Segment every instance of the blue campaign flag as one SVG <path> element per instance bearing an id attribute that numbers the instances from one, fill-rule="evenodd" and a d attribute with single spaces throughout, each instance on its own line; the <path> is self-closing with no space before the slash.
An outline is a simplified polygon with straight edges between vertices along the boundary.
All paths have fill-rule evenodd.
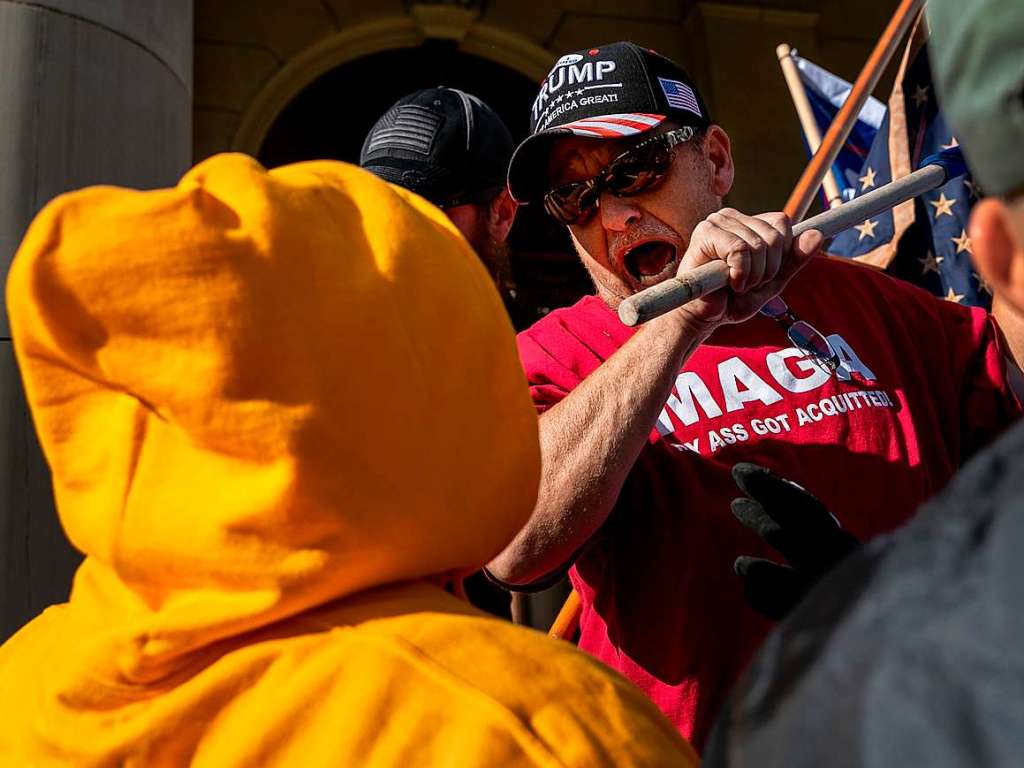
<path id="1" fill-rule="evenodd" d="M 833 166 L 833 172 L 845 201 L 853 198 L 858 184 L 857 180 L 870 148 L 886 114 L 886 107 L 875 98 L 869 97 Z M 851 84 L 845 80 L 800 56 L 794 51 L 791 55 L 795 63 L 821 134 L 825 134 L 852 89 Z"/>
<path id="2" fill-rule="evenodd" d="M 971 262 L 971 244 L 966 232 L 970 210 L 979 198 L 979 191 L 969 174 L 952 179 L 941 187 L 914 200 L 908 201 L 837 236 L 826 249 L 830 254 L 858 258 L 881 267 L 894 276 L 905 279 L 947 300 L 967 305 L 991 307 L 991 292 Z M 923 159 L 946 148 L 958 146 L 957 140 L 937 107 L 923 31 L 915 33 L 905 54 L 889 104 L 888 111 L 858 175 L 856 195 L 862 194 L 908 174 L 919 167 Z"/>

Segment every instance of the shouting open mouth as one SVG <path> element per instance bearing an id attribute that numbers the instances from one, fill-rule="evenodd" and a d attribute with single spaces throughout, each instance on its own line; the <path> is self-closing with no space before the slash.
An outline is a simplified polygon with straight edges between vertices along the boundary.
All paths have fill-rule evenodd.
<path id="1" fill-rule="evenodd" d="M 621 254 L 620 263 L 638 287 L 646 287 L 659 283 L 665 278 L 674 274 L 678 265 L 679 254 L 676 245 L 665 240 L 651 239 L 631 245 Z"/>

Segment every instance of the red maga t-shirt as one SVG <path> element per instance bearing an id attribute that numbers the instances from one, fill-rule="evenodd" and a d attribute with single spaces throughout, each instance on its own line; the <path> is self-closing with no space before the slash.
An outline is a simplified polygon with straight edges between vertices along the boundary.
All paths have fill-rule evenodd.
<path id="1" fill-rule="evenodd" d="M 647 693 L 699 749 L 729 689 L 771 626 L 746 605 L 732 562 L 740 554 L 779 558 L 731 516 L 728 501 L 739 495 L 729 471 L 737 461 L 754 461 L 804 485 L 821 499 L 853 534 L 865 539 L 898 526 L 926 499 L 941 489 L 961 464 L 1015 419 L 1019 409 L 1005 382 L 1004 363 L 992 322 L 985 312 L 936 300 L 923 291 L 859 265 L 817 258 L 789 286 L 784 296 L 794 312 L 828 337 L 844 362 L 832 376 L 790 345 L 781 325 L 762 317 L 720 329 L 688 359 L 611 516 L 578 558 L 569 575 L 582 600 L 581 647 L 625 675 Z M 598 298 L 589 296 L 570 308 L 555 311 L 518 336 L 520 355 L 539 411 L 556 404 L 633 335 Z"/>

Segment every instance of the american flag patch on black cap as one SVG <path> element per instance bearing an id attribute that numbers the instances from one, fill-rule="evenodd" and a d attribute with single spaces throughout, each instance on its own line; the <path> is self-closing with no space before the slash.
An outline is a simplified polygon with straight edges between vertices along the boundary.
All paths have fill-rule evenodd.
<path id="1" fill-rule="evenodd" d="M 394 107 L 382 118 L 378 129 L 372 136 L 366 149 L 368 155 L 391 148 L 399 148 L 425 156 L 429 155 L 441 121 L 441 116 L 426 108 L 415 104 L 407 104 Z"/>
<path id="2" fill-rule="evenodd" d="M 669 79 L 659 77 L 658 82 L 670 106 L 692 112 L 698 116 L 702 115 L 696 95 L 692 88 L 679 80 Z"/>
<path id="3" fill-rule="evenodd" d="M 366 137 L 360 156 L 360 165 L 384 179 L 414 191 L 437 205 L 448 207 L 472 203 L 488 202 L 504 188 L 509 159 L 513 148 L 513 139 L 500 117 L 477 97 L 456 89 L 440 86 L 417 91 L 398 100 L 377 122 Z"/>

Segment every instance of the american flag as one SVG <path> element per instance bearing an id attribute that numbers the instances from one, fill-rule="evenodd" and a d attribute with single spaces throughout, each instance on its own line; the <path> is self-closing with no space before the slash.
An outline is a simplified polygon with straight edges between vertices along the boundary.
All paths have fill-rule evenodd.
<path id="1" fill-rule="evenodd" d="M 658 80 L 669 105 L 675 108 L 685 110 L 702 117 L 702 114 L 696 96 L 692 88 L 678 80 L 668 79 L 659 77 Z"/>
<path id="2" fill-rule="evenodd" d="M 833 165 L 832 172 L 836 179 L 844 200 L 852 199 L 859 185 L 858 178 L 866 158 L 886 114 L 886 106 L 873 97 L 869 97 Z M 790 54 L 796 66 L 821 134 L 824 136 L 852 89 L 851 84 L 829 71 L 800 56 L 794 51 Z"/>
<path id="3" fill-rule="evenodd" d="M 972 247 L 966 231 L 970 211 L 981 193 L 969 174 L 953 179 L 942 187 L 876 216 L 837 236 L 826 249 L 831 254 L 862 259 L 881 267 L 891 274 L 916 284 L 944 299 L 966 305 L 991 307 L 991 292 L 971 262 Z M 925 31 L 919 27 L 911 39 L 889 103 L 888 111 L 861 171 L 856 192 L 857 196 L 908 174 L 919 166 L 924 158 L 945 148 L 957 145 L 957 141 L 938 108 L 929 64 Z"/>

